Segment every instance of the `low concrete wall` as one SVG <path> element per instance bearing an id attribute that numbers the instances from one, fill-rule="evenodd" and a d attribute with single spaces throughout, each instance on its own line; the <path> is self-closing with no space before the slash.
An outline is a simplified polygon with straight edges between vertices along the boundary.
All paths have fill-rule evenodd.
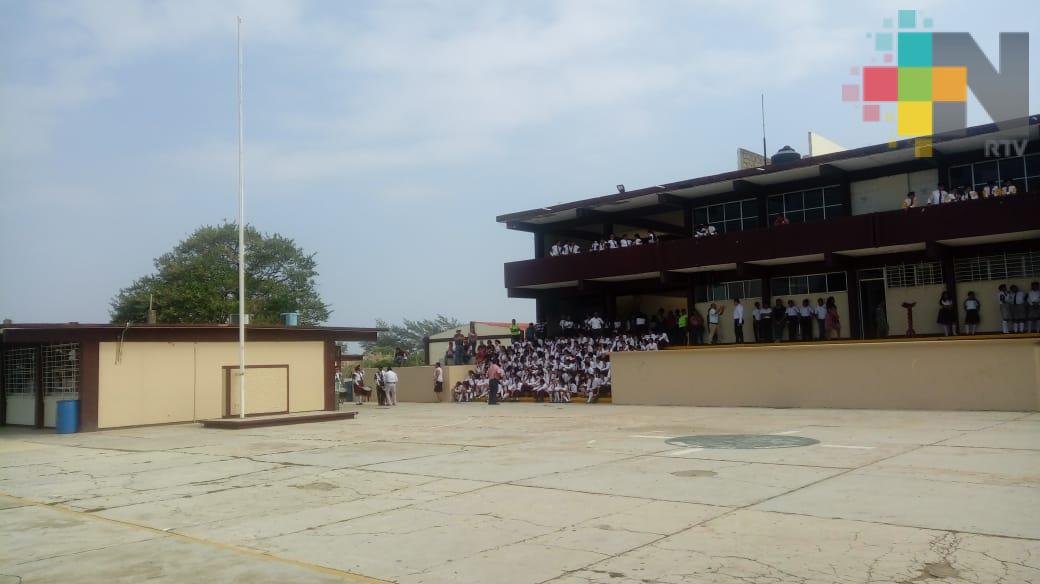
<path id="1" fill-rule="evenodd" d="M 1040 338 L 894 341 L 718 347 L 652 352 L 612 353 L 613 403 L 639 405 L 740 406 L 773 407 L 953 410 L 1037 411 L 1040 407 Z"/>
<path id="2" fill-rule="evenodd" d="M 397 398 L 398 402 L 431 403 L 438 401 L 434 391 L 434 366 L 419 366 L 394 368 L 398 376 Z M 451 401 L 451 388 L 456 381 L 465 379 L 474 367 L 470 365 L 444 367 L 444 392 L 442 396 L 442 401 Z M 364 368 L 366 383 L 374 388 L 376 368 L 371 368 Z"/>

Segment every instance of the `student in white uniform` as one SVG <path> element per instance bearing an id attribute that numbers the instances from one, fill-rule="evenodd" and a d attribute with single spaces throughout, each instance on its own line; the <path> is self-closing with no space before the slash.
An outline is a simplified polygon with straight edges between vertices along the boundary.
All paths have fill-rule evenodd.
<path id="1" fill-rule="evenodd" d="M 1028 332 L 1036 332 L 1040 333 L 1040 282 L 1034 281 L 1031 285 L 1030 289 L 1026 295 L 1028 326 Z"/>
<path id="2" fill-rule="evenodd" d="M 998 288 L 997 298 L 1001 321 L 1002 333 L 1006 334 L 1011 332 L 1012 314 L 1012 309 L 1013 299 L 1008 289 L 1006 284 L 1000 284 Z"/>
<path id="3" fill-rule="evenodd" d="M 827 308 L 823 298 L 818 298 L 817 304 L 814 308 L 814 315 L 817 323 L 818 331 L 818 340 L 826 340 L 828 335 L 826 326 Z"/>
<path id="4" fill-rule="evenodd" d="M 944 184 L 940 183 L 930 196 L 928 203 L 930 205 L 937 205 L 948 202 L 949 193 L 948 193 Z"/>
<path id="5" fill-rule="evenodd" d="M 1025 333 L 1028 316 L 1028 308 L 1026 303 L 1027 295 L 1024 290 L 1019 290 L 1017 285 L 1011 285 L 1009 292 L 1009 296 L 1012 303 L 1012 309 L 1013 331 L 1017 333 Z"/>
<path id="6" fill-rule="evenodd" d="M 735 343 L 744 343 L 744 338 L 743 330 L 744 324 L 744 308 L 739 298 L 734 298 L 733 320 L 735 337 Z"/>
<path id="7" fill-rule="evenodd" d="M 975 335 L 980 321 L 980 313 L 981 305 L 975 295 L 974 291 L 969 291 L 963 305 L 965 312 L 965 332 L 969 335 Z"/>
<path id="8" fill-rule="evenodd" d="M 561 247 L 559 243 L 555 243 L 550 247 L 549 254 L 551 257 L 555 257 L 561 255 Z"/>

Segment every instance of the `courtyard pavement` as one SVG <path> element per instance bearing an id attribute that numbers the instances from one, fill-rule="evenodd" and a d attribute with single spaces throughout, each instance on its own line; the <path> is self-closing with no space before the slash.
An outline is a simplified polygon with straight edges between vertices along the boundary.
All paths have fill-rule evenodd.
<path id="1" fill-rule="evenodd" d="M 443 404 L 364 405 L 358 419 L 248 430 L 211 430 L 188 424 L 67 435 L 0 427 L 0 584 L 46 582 L 323 582 L 631 584 L 678 583 L 1040 583 L 1040 414 L 989 412 L 931 412 L 505 404 Z M 802 447 L 746 450 L 685 448 L 667 443 L 668 438 L 707 434 L 746 434 L 808 437 L 820 443 Z"/>

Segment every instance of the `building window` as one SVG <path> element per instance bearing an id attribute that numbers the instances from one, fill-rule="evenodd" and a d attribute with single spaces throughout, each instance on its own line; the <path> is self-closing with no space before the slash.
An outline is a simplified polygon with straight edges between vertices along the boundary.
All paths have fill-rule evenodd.
<path id="1" fill-rule="evenodd" d="M 1011 278 L 1033 278 L 1040 277 L 1040 252 L 1031 252 L 1011 253 L 955 259 L 954 264 L 954 275 L 957 282 L 1000 280 Z"/>
<path id="2" fill-rule="evenodd" d="M 809 223 L 821 221 L 847 215 L 840 186 L 830 186 L 823 188 L 773 195 L 768 198 L 768 219 L 771 225 L 778 215 L 784 215 L 790 223 Z"/>
<path id="3" fill-rule="evenodd" d="M 36 352 L 34 348 L 13 348 L 7 350 L 4 355 L 4 389 L 7 394 L 35 394 L 36 367 Z"/>
<path id="4" fill-rule="evenodd" d="M 1021 192 L 1026 192 L 1040 189 L 1040 153 L 1026 156 L 1010 157 L 997 160 L 988 160 L 951 167 L 948 174 L 950 188 L 969 186 L 979 191 L 991 181 L 999 185 L 1005 180 L 1011 180 Z"/>
<path id="5" fill-rule="evenodd" d="M 771 279 L 771 294 L 775 297 L 780 296 L 806 294 L 816 294 L 832 292 L 842 292 L 847 290 L 846 274 L 842 272 L 832 272 L 830 273 L 777 277 Z"/>
<path id="6" fill-rule="evenodd" d="M 720 283 L 709 286 L 703 285 L 694 287 L 694 298 L 695 302 L 706 302 L 731 300 L 734 298 L 756 298 L 761 297 L 761 281 L 756 279 L 754 280 L 736 281 Z"/>
<path id="7" fill-rule="evenodd" d="M 921 263 L 890 265 L 885 267 L 886 281 L 886 287 L 895 288 L 942 284 L 943 280 L 940 262 L 919 262 Z"/>
<path id="8" fill-rule="evenodd" d="M 753 199 L 742 200 L 698 207 L 694 211 L 694 222 L 696 226 L 707 225 L 714 226 L 719 233 L 751 229 L 758 226 L 758 214 L 757 201 Z"/>
<path id="9" fill-rule="evenodd" d="M 43 389 L 45 395 L 75 393 L 79 392 L 79 380 L 80 348 L 78 343 L 69 343 L 44 346 L 42 351 L 43 365 Z"/>

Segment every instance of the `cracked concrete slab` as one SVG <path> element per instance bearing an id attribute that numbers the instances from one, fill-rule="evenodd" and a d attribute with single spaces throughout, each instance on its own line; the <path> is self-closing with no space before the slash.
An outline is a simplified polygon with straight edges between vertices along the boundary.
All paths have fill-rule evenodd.
<path id="1" fill-rule="evenodd" d="M 160 581 L 480 583 L 601 584 L 796 582 L 965 582 L 1013 584 L 1040 580 L 1040 416 L 1001 412 L 930 412 L 504 404 L 498 408 L 444 403 L 363 409 L 357 420 L 222 432 L 188 424 L 69 435 L 0 427 L 0 582 L 115 582 Z M 774 434 L 810 436 L 822 445 L 766 450 L 693 450 L 666 444 L 666 437 L 698 434 Z"/>

